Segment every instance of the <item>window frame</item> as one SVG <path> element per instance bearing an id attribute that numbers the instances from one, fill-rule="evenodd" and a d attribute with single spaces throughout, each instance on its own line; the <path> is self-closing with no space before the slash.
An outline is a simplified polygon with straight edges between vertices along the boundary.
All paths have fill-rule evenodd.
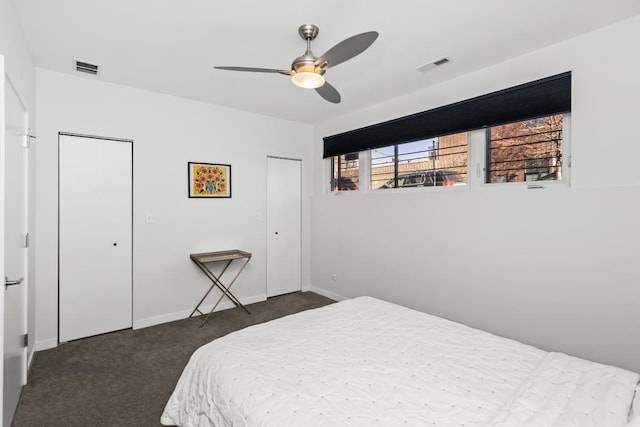
<path id="1" fill-rule="evenodd" d="M 562 113 L 563 119 L 562 155 L 563 159 L 561 170 L 562 179 L 550 181 L 533 181 L 490 183 L 486 182 L 487 169 L 490 165 L 488 157 L 489 155 L 487 134 L 490 130 L 488 127 L 467 131 L 467 185 L 461 186 L 454 186 L 457 190 L 449 187 L 445 190 L 437 186 L 401 187 L 386 189 L 394 191 L 377 191 L 378 189 L 371 188 L 371 154 L 370 150 L 359 152 L 359 175 L 358 190 L 344 191 L 332 191 L 333 173 L 333 157 L 324 158 L 327 166 L 326 170 L 329 176 L 328 194 L 354 194 L 373 193 L 380 194 L 385 193 L 442 191 L 487 190 L 491 191 L 505 189 L 569 188 L 571 184 L 571 112 Z"/>
<path id="2" fill-rule="evenodd" d="M 487 182 L 489 177 L 490 159 L 490 152 L 489 148 L 490 142 L 490 127 L 478 130 L 477 141 L 481 135 L 484 143 L 480 143 L 482 155 L 482 163 L 481 167 L 482 173 L 481 182 L 479 186 L 485 188 L 522 188 L 537 189 L 559 187 L 570 187 L 571 177 L 570 171 L 571 167 L 571 112 L 562 113 L 562 154 L 563 160 L 561 168 L 562 179 L 558 180 L 540 181 L 495 182 Z M 533 118 L 520 120 L 519 121 L 533 120 L 541 117 L 531 117 Z"/>
<path id="3" fill-rule="evenodd" d="M 366 151 L 371 161 L 362 167 L 369 171 L 368 188 L 370 191 L 382 189 L 382 187 L 373 188 L 372 185 L 374 165 L 372 151 L 386 148 L 393 149 L 392 161 L 393 175 L 394 176 L 384 181 L 383 185 L 393 180 L 395 187 L 384 187 L 384 189 L 400 190 L 418 187 L 422 188 L 443 187 L 448 187 L 454 185 L 435 185 L 435 183 L 444 181 L 445 171 L 454 172 L 450 175 L 463 175 L 468 178 L 469 172 L 469 131 L 445 135 L 414 141 L 402 142 Z M 401 157 L 412 154 L 420 155 L 424 153 L 424 157 L 416 157 L 422 162 L 429 162 L 433 159 L 433 164 L 428 167 L 415 170 L 400 171 L 400 165 L 406 160 Z M 445 157 L 457 154 L 464 154 L 466 158 L 464 165 L 442 165 L 436 166 L 436 161 Z M 413 183 L 408 185 L 400 185 L 401 178 L 419 174 L 424 171 L 433 171 L 433 177 L 425 176 L 424 181 L 420 184 Z M 465 145 L 446 146 L 441 146 L 442 138 L 463 134 L 467 135 Z M 406 152 L 400 148 L 404 145 L 419 143 L 423 142 L 427 144 L 427 148 L 421 151 L 414 151 Z M 449 150 L 455 148 L 459 149 L 464 146 L 466 151 L 462 152 L 446 153 L 442 155 L 442 150 Z M 451 179 L 448 181 L 458 182 L 458 179 Z M 463 168 L 464 172 L 458 172 L 458 170 Z"/>
<path id="4" fill-rule="evenodd" d="M 361 153 L 347 153 L 337 156 L 329 157 L 328 160 L 330 161 L 329 170 L 329 193 L 356 193 L 360 191 L 361 187 L 361 172 L 362 168 Z M 339 158 L 344 156 L 344 162 L 356 161 L 358 165 L 358 181 L 360 182 L 355 182 L 356 188 L 352 190 L 345 190 L 337 189 L 335 183 L 336 179 L 335 174 L 335 157 L 338 157 L 338 163 L 340 166 L 341 159 Z M 338 175 L 337 179 L 340 181 L 342 168 L 338 168 Z M 356 158 L 347 159 L 347 156 L 354 157 Z M 344 177 L 350 179 L 350 177 Z"/>

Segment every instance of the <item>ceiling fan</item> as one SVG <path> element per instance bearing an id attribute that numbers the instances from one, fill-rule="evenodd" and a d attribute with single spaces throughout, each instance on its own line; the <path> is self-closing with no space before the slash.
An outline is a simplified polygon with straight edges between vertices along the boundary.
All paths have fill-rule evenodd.
<path id="1" fill-rule="evenodd" d="M 340 103 L 341 97 L 338 91 L 322 77 L 328 69 L 348 60 L 365 51 L 378 37 L 378 33 L 374 31 L 367 32 L 355 35 L 346 39 L 334 46 L 325 53 L 319 57 L 314 56 L 309 44 L 317 37 L 319 30 L 316 25 L 306 24 L 299 27 L 298 33 L 307 43 L 307 49 L 303 55 L 294 59 L 289 70 L 262 68 L 227 66 L 217 66 L 213 68 L 222 70 L 252 72 L 277 73 L 290 76 L 294 85 L 304 88 L 315 89 L 318 94 L 327 101 L 334 103 Z"/>

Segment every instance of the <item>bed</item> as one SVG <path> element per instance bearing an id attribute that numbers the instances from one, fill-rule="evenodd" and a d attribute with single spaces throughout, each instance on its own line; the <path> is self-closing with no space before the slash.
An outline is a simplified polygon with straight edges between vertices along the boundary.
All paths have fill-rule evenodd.
<path id="1" fill-rule="evenodd" d="M 640 427 L 640 416 L 631 410 L 640 379 L 637 373 L 557 353 L 548 352 L 437 317 L 369 297 L 359 297 L 252 326 L 215 340 L 196 350 L 184 370 L 161 416 L 161 424 L 184 426 L 459 426 L 519 426 Z"/>

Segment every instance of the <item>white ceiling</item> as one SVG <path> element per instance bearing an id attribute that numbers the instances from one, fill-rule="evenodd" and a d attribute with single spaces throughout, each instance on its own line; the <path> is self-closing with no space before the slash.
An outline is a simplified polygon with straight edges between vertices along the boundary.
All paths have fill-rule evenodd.
<path id="1" fill-rule="evenodd" d="M 206 0 L 14 0 L 35 64 L 39 67 L 296 121 L 315 123 L 455 77 L 627 18 L 640 13 L 640 0 L 341 0 L 242 0 L 228 1 Z M 331 104 L 312 91 L 295 87 L 286 75 L 232 72 L 212 69 L 214 65 L 241 66 L 288 69 L 293 59 L 305 51 L 305 43 L 297 33 L 298 26 L 307 23 L 319 25 L 320 33 L 311 46 L 317 57 L 344 38 L 373 29 L 381 34 L 376 42 L 364 53 L 327 71 L 326 78 L 342 95 L 342 104 Z M 100 76 L 88 76 L 74 71 L 75 59 L 100 65 Z M 447 56 L 451 63 L 425 73 L 416 71 L 416 66 Z"/>

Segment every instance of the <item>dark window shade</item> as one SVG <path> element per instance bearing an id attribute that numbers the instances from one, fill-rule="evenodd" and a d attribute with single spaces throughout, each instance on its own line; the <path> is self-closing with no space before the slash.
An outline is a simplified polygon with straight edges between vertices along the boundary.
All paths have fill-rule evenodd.
<path id="1" fill-rule="evenodd" d="M 548 115 L 571 112 L 571 71 L 542 79 L 419 113 L 324 138 L 324 158 L 378 148 L 386 146 L 441 136 Z"/>

